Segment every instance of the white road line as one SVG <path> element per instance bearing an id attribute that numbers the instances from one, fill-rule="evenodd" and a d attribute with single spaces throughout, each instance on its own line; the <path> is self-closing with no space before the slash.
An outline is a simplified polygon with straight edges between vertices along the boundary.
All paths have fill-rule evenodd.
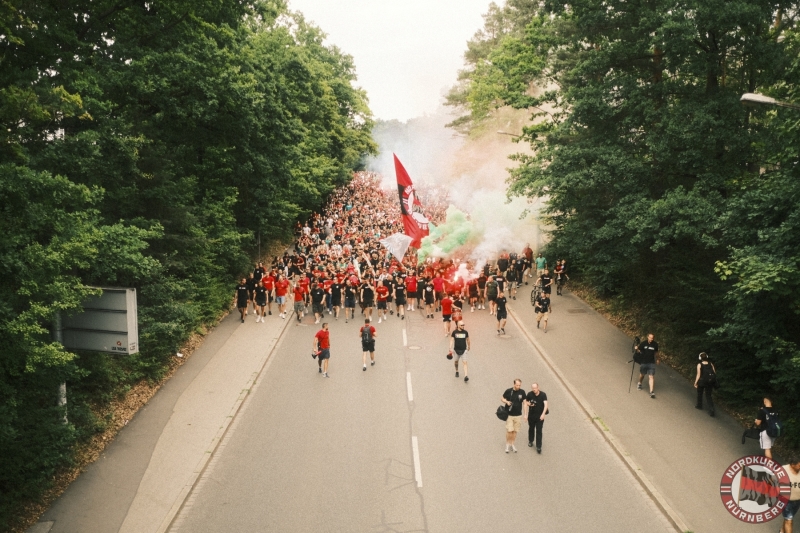
<path id="1" fill-rule="evenodd" d="M 403 341 L 403 345 L 404 347 L 407 346 L 408 342 L 407 337 L 407 332 L 405 328 L 403 328 L 402 333 Z"/>
<path id="2" fill-rule="evenodd" d="M 407 372 L 407 385 L 408 401 L 411 402 L 413 401 L 413 395 L 412 390 L 411 377 L 410 372 Z"/>
<path id="3" fill-rule="evenodd" d="M 418 440 L 416 436 L 412 436 L 412 447 L 414 464 L 415 476 L 417 483 L 417 487 L 422 487 L 421 467 L 420 463 L 419 452 Z"/>

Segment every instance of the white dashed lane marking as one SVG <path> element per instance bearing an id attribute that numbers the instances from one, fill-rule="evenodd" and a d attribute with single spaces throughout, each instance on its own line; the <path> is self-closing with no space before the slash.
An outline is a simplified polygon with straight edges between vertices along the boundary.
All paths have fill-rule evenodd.
<path id="1" fill-rule="evenodd" d="M 413 396 L 410 372 L 407 372 L 407 388 L 408 400 L 409 402 L 413 402 Z"/>
<path id="2" fill-rule="evenodd" d="M 416 436 L 412 436 L 412 447 L 414 464 L 415 476 L 417 483 L 417 487 L 423 487 L 422 483 L 421 470 L 419 448 L 418 444 L 418 440 Z"/>

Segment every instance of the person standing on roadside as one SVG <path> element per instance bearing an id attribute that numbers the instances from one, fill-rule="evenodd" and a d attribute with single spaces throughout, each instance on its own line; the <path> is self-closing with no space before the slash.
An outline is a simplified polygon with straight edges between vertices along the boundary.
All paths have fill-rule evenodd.
<path id="1" fill-rule="evenodd" d="M 496 310 L 497 326 L 497 331 L 498 335 L 505 334 L 504 326 L 506 325 L 507 317 L 507 300 L 505 297 L 504 292 L 500 290 L 495 301 Z"/>
<path id="2" fill-rule="evenodd" d="M 771 449 L 774 443 L 774 439 L 768 435 L 767 430 L 770 417 L 777 417 L 778 414 L 774 407 L 770 397 L 763 397 L 763 404 L 759 411 L 755 420 L 755 423 L 759 430 L 759 441 L 761 449 L 763 450 L 766 457 L 772 459 L 772 454 Z"/>
<path id="3" fill-rule="evenodd" d="M 359 333 L 361 340 L 363 356 L 362 354 L 363 371 L 367 371 L 366 358 L 368 353 L 371 361 L 370 365 L 375 366 L 375 339 L 377 332 L 375 328 L 370 324 L 371 320 L 369 318 L 365 318 L 365 325 L 360 328 Z"/>
<path id="4" fill-rule="evenodd" d="M 455 358 L 454 362 L 455 368 L 455 377 L 459 378 L 459 361 L 463 362 L 464 374 L 464 381 L 469 382 L 468 369 L 467 354 L 470 349 L 471 345 L 468 332 L 464 328 L 464 322 L 459 320 L 456 328 L 451 335 L 450 344 L 450 354 L 455 353 Z"/>
<path id="5" fill-rule="evenodd" d="M 330 335 L 328 329 L 328 323 L 322 323 L 322 329 L 317 332 L 314 338 L 313 345 L 314 352 L 317 353 L 319 372 L 323 374 L 323 377 L 328 378 L 328 365 L 330 357 Z"/>
<path id="6" fill-rule="evenodd" d="M 244 323 L 245 322 L 244 318 L 247 311 L 248 305 L 250 299 L 247 284 L 247 278 L 241 278 L 240 283 L 236 288 L 236 293 L 237 309 L 239 310 L 241 317 L 241 322 Z"/>
<path id="7" fill-rule="evenodd" d="M 788 474 L 791 490 L 789 500 L 784 508 L 782 515 L 784 520 L 782 527 L 779 533 L 792 533 L 793 523 L 793 518 L 800 513 L 800 457 L 796 456 L 789 460 L 788 464 L 782 466 Z"/>
<path id="8" fill-rule="evenodd" d="M 708 355 L 704 352 L 699 354 L 699 362 L 697 366 L 697 371 L 694 386 L 697 390 L 697 400 L 695 408 L 701 410 L 703 409 L 703 394 L 705 391 L 706 400 L 709 410 L 709 416 L 715 417 L 715 410 L 712 395 L 712 391 L 716 383 L 716 371 L 714 366 L 708 359 Z"/>
<path id="9" fill-rule="evenodd" d="M 526 400 L 526 396 L 525 392 L 521 390 L 521 379 L 515 379 L 513 383 L 513 387 L 506 390 L 502 396 L 502 402 L 508 406 L 509 410 L 509 415 L 506 421 L 506 442 L 505 453 L 512 451 L 517 452 L 515 445 L 516 436 L 521 427 L 521 422 L 524 404 Z"/>
<path id="10" fill-rule="evenodd" d="M 637 390 L 642 390 L 642 383 L 645 375 L 649 376 L 649 387 L 651 399 L 655 399 L 654 384 L 654 377 L 656 370 L 656 366 L 660 364 L 658 343 L 654 339 L 654 334 L 648 333 L 646 341 L 642 342 L 635 350 L 642 354 L 642 362 L 640 365 L 640 374 L 637 387 Z"/>
<path id="11" fill-rule="evenodd" d="M 540 390 L 537 383 L 533 383 L 531 390 L 526 396 L 526 402 L 525 407 L 526 415 L 525 417 L 529 425 L 528 434 L 528 446 L 533 447 L 535 441 L 537 453 L 541 454 L 542 444 L 542 435 L 543 425 L 548 409 L 548 401 L 546 393 Z"/>

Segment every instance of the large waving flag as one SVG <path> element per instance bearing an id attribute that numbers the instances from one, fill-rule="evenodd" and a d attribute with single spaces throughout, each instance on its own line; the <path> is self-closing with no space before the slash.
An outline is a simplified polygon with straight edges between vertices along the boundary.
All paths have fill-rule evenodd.
<path id="1" fill-rule="evenodd" d="M 394 161 L 396 173 L 400 203 L 405 234 L 412 238 L 410 246 L 420 248 L 422 238 L 429 234 L 429 222 L 422 211 L 422 206 L 416 195 L 413 184 L 407 172 L 395 154 Z"/>

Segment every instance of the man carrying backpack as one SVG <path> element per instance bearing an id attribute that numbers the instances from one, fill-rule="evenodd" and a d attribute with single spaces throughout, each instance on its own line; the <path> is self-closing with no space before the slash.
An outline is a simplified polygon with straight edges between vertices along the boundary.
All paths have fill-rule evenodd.
<path id="1" fill-rule="evenodd" d="M 697 402 L 695 408 L 701 410 L 703 409 L 703 394 L 705 391 L 706 400 L 709 410 L 709 415 L 714 418 L 715 412 L 712 396 L 712 391 L 716 386 L 716 373 L 715 368 L 712 363 L 708 360 L 708 355 L 704 352 L 699 354 L 699 362 L 697 366 L 697 372 L 694 386 L 697 390 Z"/>
<path id="2" fill-rule="evenodd" d="M 375 362 L 375 339 L 377 332 L 375 328 L 370 325 L 370 318 L 365 318 L 365 325 L 360 329 L 359 333 L 361 340 L 363 354 L 362 359 L 363 367 L 363 371 L 367 370 L 366 360 L 368 352 L 371 360 L 371 366 L 374 366 Z"/>
<path id="3" fill-rule="evenodd" d="M 759 440 L 760 446 L 767 458 L 772 458 L 772 454 L 771 449 L 775 439 L 781 435 L 782 427 L 778 412 L 775 410 L 770 397 L 763 397 L 763 405 L 759 410 L 755 423 L 759 430 Z"/>

